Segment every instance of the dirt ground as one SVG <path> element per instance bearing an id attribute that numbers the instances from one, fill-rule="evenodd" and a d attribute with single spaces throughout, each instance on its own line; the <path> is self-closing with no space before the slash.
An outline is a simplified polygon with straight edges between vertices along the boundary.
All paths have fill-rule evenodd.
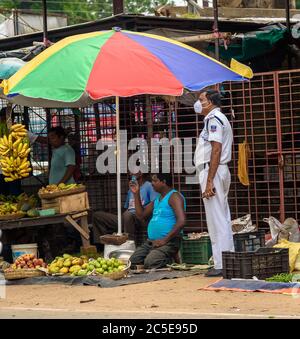
<path id="1" fill-rule="evenodd" d="M 227 318 L 300 318 L 300 300 L 291 296 L 283 295 L 260 293 L 230 292 L 226 291 L 219 292 L 198 290 L 217 280 L 216 278 L 206 278 L 202 275 L 190 277 L 110 288 L 104 288 L 85 286 L 48 285 L 32 286 L 8 286 L 6 290 L 6 298 L 0 300 L 0 318 L 96 318 L 101 319 L 114 318 Z"/>

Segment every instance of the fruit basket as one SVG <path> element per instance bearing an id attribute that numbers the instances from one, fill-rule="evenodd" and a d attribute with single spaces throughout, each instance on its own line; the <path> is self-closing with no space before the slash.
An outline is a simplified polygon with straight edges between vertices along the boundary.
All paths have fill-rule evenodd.
<path id="1" fill-rule="evenodd" d="M 8 269 L 4 271 L 4 276 L 6 280 L 14 280 L 28 278 L 43 276 L 46 274 L 44 271 L 37 269 L 24 269 L 12 270 Z"/>
<path id="2" fill-rule="evenodd" d="M 51 199 L 60 197 L 68 195 L 71 195 L 84 192 L 86 191 L 86 186 L 84 185 L 77 186 L 77 187 L 69 189 L 64 189 L 56 191 L 54 191 L 51 193 L 44 193 L 40 190 L 37 195 L 41 198 L 39 199 Z"/>
<path id="3" fill-rule="evenodd" d="M 121 271 L 106 274 L 98 275 L 105 278 L 108 278 L 114 280 L 119 280 L 127 276 L 128 275 L 131 264 L 130 260 L 129 262 L 128 260 L 126 267 Z"/>
<path id="4" fill-rule="evenodd" d="M 25 217 L 26 213 L 19 211 L 21 212 L 13 213 L 15 214 L 0 215 L 0 221 L 13 220 L 20 219 L 24 217 Z"/>
<path id="5" fill-rule="evenodd" d="M 116 280 L 120 279 L 124 277 L 128 274 L 131 263 L 129 261 L 125 261 L 113 258 L 107 259 L 99 256 L 97 259 L 91 258 L 86 257 L 88 256 L 75 257 L 69 254 L 65 253 L 62 257 L 56 257 L 48 267 L 47 275 L 54 275 L 58 276 L 60 275 L 77 276 L 84 277 L 89 276 L 93 276 L 106 277 L 111 279 Z"/>
<path id="6" fill-rule="evenodd" d="M 121 245 L 127 241 L 128 239 L 128 233 L 119 235 L 115 233 L 113 234 L 108 234 L 101 236 L 100 237 L 100 242 L 101 244 L 116 245 Z"/>

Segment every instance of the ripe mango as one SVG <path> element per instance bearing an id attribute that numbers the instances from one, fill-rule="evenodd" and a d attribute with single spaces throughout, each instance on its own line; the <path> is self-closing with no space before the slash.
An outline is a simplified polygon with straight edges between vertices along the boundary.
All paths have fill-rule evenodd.
<path id="1" fill-rule="evenodd" d="M 60 269 L 59 272 L 65 274 L 67 274 L 69 272 L 69 268 L 68 267 L 64 267 Z"/>
<path id="2" fill-rule="evenodd" d="M 58 269 L 60 268 L 54 265 L 50 265 L 49 269 L 49 273 L 51 274 L 55 274 L 59 272 L 60 269 Z"/>
<path id="3" fill-rule="evenodd" d="M 76 258 L 72 260 L 72 266 L 75 265 L 80 265 L 80 267 L 83 263 L 83 260 L 80 258 Z"/>
<path id="4" fill-rule="evenodd" d="M 80 271 L 81 270 L 81 266 L 79 265 L 73 265 L 75 266 L 71 266 L 69 270 L 70 273 L 74 273 Z"/>
<path id="5" fill-rule="evenodd" d="M 66 259 L 63 264 L 64 267 L 69 267 L 73 264 L 72 263 L 70 259 Z"/>
<path id="6" fill-rule="evenodd" d="M 57 261 L 56 265 L 60 268 L 62 268 L 64 265 L 64 261 L 61 259 Z"/>

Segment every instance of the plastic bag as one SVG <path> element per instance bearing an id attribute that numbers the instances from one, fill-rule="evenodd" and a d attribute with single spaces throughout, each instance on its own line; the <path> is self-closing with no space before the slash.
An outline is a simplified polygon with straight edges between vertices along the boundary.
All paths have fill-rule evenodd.
<path id="1" fill-rule="evenodd" d="M 1 58 L 0 61 L 0 79 L 7 79 L 11 77 L 13 75 L 22 67 L 26 64 L 23 60 L 16 58 Z"/>
<path id="2" fill-rule="evenodd" d="M 256 225 L 252 225 L 251 215 L 249 214 L 245 215 L 245 216 L 232 220 L 232 230 L 233 234 L 238 233 L 245 233 L 252 232 L 256 230 Z"/>
<path id="3" fill-rule="evenodd" d="M 267 247 L 272 247 L 280 241 L 278 240 L 285 239 L 292 242 L 298 242 L 300 241 L 300 237 L 299 226 L 296 220 L 292 218 L 287 218 L 283 224 L 275 218 L 271 216 L 272 217 L 266 218 L 264 218 L 263 221 L 269 224 L 272 239 L 268 240 L 266 244 Z"/>
<path id="4" fill-rule="evenodd" d="M 295 219 L 291 218 L 287 218 L 284 222 L 283 226 L 289 231 L 290 235 L 288 240 L 292 242 L 300 242 L 300 234 L 299 225 L 297 221 Z"/>
<path id="5" fill-rule="evenodd" d="M 290 242 L 288 240 L 284 239 L 282 239 L 277 244 L 272 247 L 277 248 L 288 248 L 289 250 L 289 262 L 290 272 L 292 272 L 295 270 L 296 262 L 300 252 L 300 243 Z"/>

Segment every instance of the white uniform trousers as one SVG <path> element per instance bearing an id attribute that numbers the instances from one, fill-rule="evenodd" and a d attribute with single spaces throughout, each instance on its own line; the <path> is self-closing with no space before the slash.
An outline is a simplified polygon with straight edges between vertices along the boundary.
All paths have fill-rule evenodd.
<path id="1" fill-rule="evenodd" d="M 230 172 L 227 165 L 219 165 L 217 172 L 214 179 L 214 186 L 216 191 L 216 195 L 209 199 L 204 198 L 203 200 L 205 208 L 208 231 L 211 239 L 214 263 L 214 269 L 222 269 L 222 251 L 234 251 L 234 245 L 231 224 L 231 218 L 228 200 L 228 196 L 231 180 Z M 205 190 L 209 168 L 207 165 L 199 174 L 199 181 L 201 186 L 202 194 Z"/>

